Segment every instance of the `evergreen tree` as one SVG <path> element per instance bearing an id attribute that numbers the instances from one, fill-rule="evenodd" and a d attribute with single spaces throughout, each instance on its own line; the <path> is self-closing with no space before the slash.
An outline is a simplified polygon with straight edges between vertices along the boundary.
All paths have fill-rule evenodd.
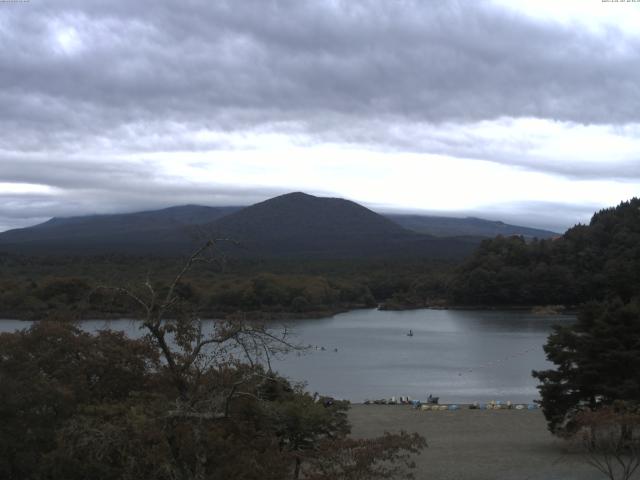
<path id="1" fill-rule="evenodd" d="M 640 403 L 640 302 L 636 300 L 626 304 L 619 300 L 607 302 L 593 302 L 586 304 L 580 313 L 576 324 L 564 327 L 556 327 L 544 348 L 548 359 L 556 365 L 556 369 L 532 372 L 543 383 L 539 388 L 542 398 L 541 402 L 550 430 L 555 433 L 572 433 L 575 426 L 574 417 L 580 410 L 593 409 L 619 401 L 629 404 Z"/>

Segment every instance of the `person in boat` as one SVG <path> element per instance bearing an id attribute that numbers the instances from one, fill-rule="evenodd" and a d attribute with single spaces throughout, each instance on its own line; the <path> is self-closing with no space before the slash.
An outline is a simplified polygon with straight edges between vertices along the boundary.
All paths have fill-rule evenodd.
<path id="1" fill-rule="evenodd" d="M 413 333 L 411 329 L 410 329 L 408 334 L 406 335 L 409 336 L 413 336 Z"/>

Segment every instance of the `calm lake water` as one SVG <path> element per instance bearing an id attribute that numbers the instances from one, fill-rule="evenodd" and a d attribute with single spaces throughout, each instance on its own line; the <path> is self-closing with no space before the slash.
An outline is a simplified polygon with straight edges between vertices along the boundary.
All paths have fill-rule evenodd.
<path id="1" fill-rule="evenodd" d="M 297 343 L 314 346 L 305 352 L 289 354 L 273 362 L 274 368 L 293 381 L 306 381 L 308 390 L 357 402 L 400 395 L 423 399 L 430 393 L 440 397 L 441 402 L 469 403 L 474 401 L 509 400 L 516 402 L 530 402 L 538 397 L 535 380 L 531 376 L 531 370 L 549 368 L 542 347 L 554 324 L 568 324 L 575 320 L 569 316 L 548 316 L 517 312 L 432 310 L 397 311 L 358 310 L 323 319 L 301 320 L 286 323 Z M 101 321 L 83 321 L 83 327 L 90 331 L 106 328 L 126 331 L 134 337 L 140 334 L 136 323 L 129 320 Z M 28 326 L 27 322 L 1 320 L 0 331 L 11 331 Z M 279 328 L 281 322 L 272 324 L 273 328 Z M 406 335 L 411 329 L 413 336 Z"/>

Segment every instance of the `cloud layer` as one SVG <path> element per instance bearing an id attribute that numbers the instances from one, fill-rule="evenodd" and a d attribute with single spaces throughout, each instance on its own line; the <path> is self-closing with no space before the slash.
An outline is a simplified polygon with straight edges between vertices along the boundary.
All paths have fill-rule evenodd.
<path id="1" fill-rule="evenodd" d="M 427 155 L 492 163 L 572 180 L 640 185 L 640 36 L 611 22 L 554 21 L 494 2 L 455 1 L 447 2 L 360 0 L 309 1 L 287 0 L 186 0 L 182 2 L 111 0 L 59 0 L 50 2 L 0 3 L 0 182 L 49 186 L 46 203 L 26 190 L 20 202 L 6 201 L 0 216 L 16 218 L 15 225 L 52 214 L 131 209 L 189 201 L 243 203 L 292 187 L 293 178 L 272 182 L 201 184 L 198 177 L 171 175 L 162 157 L 187 166 L 200 159 L 206 166 L 233 157 L 232 152 L 281 152 L 286 147 L 301 155 L 295 161 L 306 162 L 305 151 L 328 145 L 369 152 Z M 530 198 L 528 205 L 542 207 L 547 201 L 574 206 L 580 198 Z M 344 195 L 351 193 L 331 184 L 328 175 L 310 188 Z M 636 15 L 640 5 L 620 6 L 620 16 Z M 594 1 L 588 12 L 611 7 Z"/>

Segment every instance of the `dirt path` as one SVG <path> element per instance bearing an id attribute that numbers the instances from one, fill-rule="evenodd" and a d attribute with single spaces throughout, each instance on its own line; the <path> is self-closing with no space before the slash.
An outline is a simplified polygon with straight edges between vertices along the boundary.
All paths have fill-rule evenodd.
<path id="1" fill-rule="evenodd" d="M 543 415 L 540 411 L 493 410 L 468 410 L 435 412 L 415 410 L 408 406 L 353 405 L 349 415 L 353 428 L 353 435 L 359 437 L 370 437 L 379 435 L 386 431 L 400 431 L 417 432 L 425 437 L 429 446 L 417 460 L 416 480 L 595 480 L 605 478 L 588 464 L 580 454 L 570 453 L 566 443 L 556 439 L 548 433 Z"/>

